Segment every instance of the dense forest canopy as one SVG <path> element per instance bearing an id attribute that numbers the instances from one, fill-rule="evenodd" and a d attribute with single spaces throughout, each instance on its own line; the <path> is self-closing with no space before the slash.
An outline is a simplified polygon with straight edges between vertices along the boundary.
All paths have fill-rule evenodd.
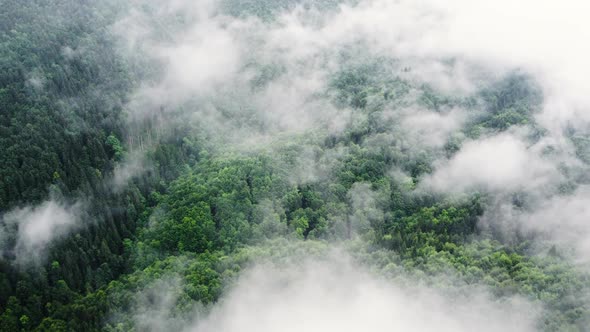
<path id="1" fill-rule="evenodd" d="M 383 331 L 588 331 L 590 325 L 589 222 L 590 176 L 590 101 L 585 91 L 590 51 L 579 47 L 590 29 L 584 29 L 584 4 L 571 0 L 562 5 L 527 0 L 515 4 L 507 0 L 493 2 L 453 0 L 444 6 L 435 1 L 337 0 L 252 0 L 156 1 L 0 0 L 0 331 Z"/>

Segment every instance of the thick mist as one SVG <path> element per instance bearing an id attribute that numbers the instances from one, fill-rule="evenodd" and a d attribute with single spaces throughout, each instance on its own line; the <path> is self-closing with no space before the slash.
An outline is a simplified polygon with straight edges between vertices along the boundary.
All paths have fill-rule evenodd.
<path id="1" fill-rule="evenodd" d="M 200 332 L 221 331 L 330 331 L 373 331 L 392 330 L 415 331 L 534 331 L 535 308 L 524 301 L 514 298 L 495 303 L 483 290 L 472 289 L 469 294 L 452 298 L 444 295 L 441 291 L 422 287 L 407 288 L 374 277 L 341 257 L 332 261 L 305 261 L 297 265 L 280 267 L 266 266 L 257 266 L 243 273 L 237 284 L 208 316 L 186 331 Z"/>
<path id="2" fill-rule="evenodd" d="M 462 288 L 451 289 L 426 283 L 403 273 L 397 274 L 394 280 L 379 277 L 344 251 L 332 248 L 328 250 L 283 243 L 292 252 L 288 253 L 283 249 L 274 248 L 271 259 L 257 259 L 242 271 L 237 279 L 232 281 L 219 302 L 210 308 L 197 305 L 183 314 L 171 311 L 177 302 L 183 302 L 179 290 L 184 286 L 176 276 L 166 276 L 135 294 L 134 315 L 136 327 L 148 331 L 166 331 L 171 329 L 198 332 L 221 331 L 356 331 L 361 330 L 374 331 L 389 330 L 422 331 L 438 330 L 445 331 L 534 331 L 540 312 L 538 305 L 516 296 L 496 300 L 486 287 L 464 284 Z M 462 282 L 449 276 L 439 275 L 439 285 L 445 282 Z"/>

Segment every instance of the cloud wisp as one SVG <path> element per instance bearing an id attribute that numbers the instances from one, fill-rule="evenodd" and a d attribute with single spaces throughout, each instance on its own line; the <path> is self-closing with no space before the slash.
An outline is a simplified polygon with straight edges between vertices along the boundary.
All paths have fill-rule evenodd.
<path id="1" fill-rule="evenodd" d="M 525 145 L 523 141 L 510 134 L 502 134 L 492 137 L 468 142 L 447 162 L 441 165 L 435 172 L 424 179 L 425 184 L 436 190 L 446 192 L 460 192 L 470 189 L 477 189 L 481 188 L 496 191 L 534 190 L 553 181 L 553 179 L 559 178 L 559 174 L 554 164 L 541 158 L 537 151 Z"/>
<path id="2" fill-rule="evenodd" d="M 48 247 L 54 241 L 68 234 L 79 226 L 82 210 L 82 203 L 77 203 L 73 205 L 68 205 L 52 200 L 48 200 L 36 206 L 29 206 L 12 210 L 6 213 L 1 220 L 2 232 L 6 234 L 16 232 L 15 241 L 12 248 L 7 242 L 8 238 L 0 238 L 5 255 L 8 254 L 14 256 L 16 262 L 22 265 L 41 263 L 45 257 Z"/>

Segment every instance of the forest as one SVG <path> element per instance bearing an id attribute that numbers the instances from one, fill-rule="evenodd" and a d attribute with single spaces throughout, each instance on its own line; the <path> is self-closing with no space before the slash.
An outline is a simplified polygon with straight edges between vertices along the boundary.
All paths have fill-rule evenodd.
<path id="1" fill-rule="evenodd" d="M 490 15 L 522 10 L 542 18 L 531 26 L 507 16 L 504 27 L 528 37 L 526 48 L 520 39 L 491 35 L 486 27 L 468 31 L 462 24 L 483 10 L 465 0 L 452 1 L 444 8 L 429 0 L 420 5 L 407 0 L 247 0 L 159 1 L 0 0 L 0 331 L 263 331 L 590 331 L 590 176 L 590 100 L 585 92 L 588 54 L 571 41 L 584 26 L 535 39 L 536 24 L 578 20 L 557 10 L 528 12 L 537 3 L 527 0 L 521 9 L 500 0 Z M 499 50 L 503 46 L 514 50 L 508 56 Z"/>

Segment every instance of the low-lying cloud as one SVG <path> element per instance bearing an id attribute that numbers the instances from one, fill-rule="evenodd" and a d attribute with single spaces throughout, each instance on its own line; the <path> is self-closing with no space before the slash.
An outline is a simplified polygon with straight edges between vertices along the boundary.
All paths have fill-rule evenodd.
<path id="1" fill-rule="evenodd" d="M 538 189 L 541 185 L 548 184 L 554 179 L 560 176 L 551 161 L 542 158 L 534 147 L 529 147 L 521 140 L 511 134 L 501 134 L 488 138 L 467 142 L 449 161 L 444 163 L 430 175 L 424 179 L 424 183 L 439 191 L 454 192 L 459 192 L 469 189 L 485 189 L 493 191 L 513 191 L 525 189 L 530 190 Z"/>
<path id="2" fill-rule="evenodd" d="M 481 221 L 482 227 L 492 229 L 500 233 L 506 241 L 513 242 L 523 237 L 536 239 L 540 252 L 547 253 L 552 246 L 556 246 L 560 254 L 566 259 L 571 259 L 586 271 L 590 265 L 590 208 L 588 204 L 590 200 L 590 188 L 586 185 L 582 185 L 572 193 L 555 194 L 533 200 L 525 207 L 516 207 L 507 200 L 498 200 L 484 215 Z"/>
<path id="3" fill-rule="evenodd" d="M 444 294 L 439 290 L 426 287 L 405 288 L 370 275 L 344 259 L 327 261 L 308 261 L 287 266 L 259 265 L 244 273 L 235 286 L 212 310 L 209 316 L 196 322 L 187 330 L 192 332 L 235 331 L 246 332 L 353 331 L 529 331 L 534 331 L 537 317 L 536 308 L 522 299 L 514 298 L 498 301 L 493 300 L 482 290 L 474 290 L 454 298 Z"/>
<path id="4" fill-rule="evenodd" d="M 81 215 L 81 203 L 77 203 L 73 205 L 64 204 L 53 200 L 48 200 L 36 206 L 29 206 L 15 209 L 6 213 L 1 220 L 2 232 L 6 235 L 0 238 L 1 245 L 6 254 L 13 255 L 17 263 L 23 264 L 36 263 L 40 263 L 45 258 L 46 250 L 53 241 L 67 235 L 79 225 L 79 219 Z M 15 234 L 13 246 L 8 243 L 9 239 L 8 234 Z"/>

